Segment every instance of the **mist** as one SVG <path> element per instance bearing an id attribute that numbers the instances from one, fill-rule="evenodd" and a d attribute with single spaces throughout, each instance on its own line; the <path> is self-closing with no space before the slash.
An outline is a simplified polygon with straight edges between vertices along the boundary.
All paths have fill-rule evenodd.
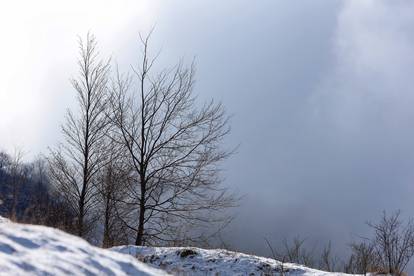
<path id="1" fill-rule="evenodd" d="M 47 153 L 47 147 L 59 141 L 59 124 L 64 118 L 65 109 L 75 103 L 68 78 L 76 74 L 77 36 L 91 31 L 97 35 L 102 53 L 111 55 L 124 70 L 134 63 L 138 52 L 138 32 L 147 32 L 155 26 L 153 50 L 161 49 L 160 64 L 170 65 L 181 57 L 190 62 L 194 57 L 197 65 L 196 92 L 202 100 L 213 98 L 222 101 L 231 117 L 232 132 L 225 143 L 230 147 L 238 146 L 237 153 L 224 164 L 224 184 L 244 197 L 235 211 L 235 219 L 222 235 L 232 247 L 238 250 L 264 255 L 270 254 L 263 237 L 276 244 L 286 237 L 303 236 L 315 241 L 332 241 L 334 252 L 344 257 L 348 251 L 348 244 L 353 238 L 370 233 L 365 221 L 378 218 L 383 210 L 403 210 L 403 216 L 413 216 L 414 172 L 414 95 L 412 91 L 414 79 L 414 36 L 411 31 L 414 26 L 414 4 L 409 1 L 263 1 L 256 3 L 249 1 L 173 1 L 143 1 L 138 4 L 133 1 L 109 1 L 107 8 L 91 6 L 85 9 L 79 0 L 67 7 L 58 7 L 44 0 L 47 10 L 32 6 L 33 16 L 26 12 L 16 17 L 6 15 L 19 10 L 19 5 L 0 10 L 0 29 L 7 39 L 0 47 L 0 57 L 4 62 L 0 74 L 0 147 L 10 151 L 16 146 L 25 148 L 29 159 L 40 153 Z"/>

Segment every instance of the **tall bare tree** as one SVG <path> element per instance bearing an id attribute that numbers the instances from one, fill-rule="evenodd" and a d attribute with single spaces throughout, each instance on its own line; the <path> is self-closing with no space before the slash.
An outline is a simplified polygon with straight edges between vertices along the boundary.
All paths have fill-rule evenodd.
<path id="1" fill-rule="evenodd" d="M 404 223 L 400 217 L 400 210 L 389 216 L 384 211 L 380 221 L 377 223 L 368 223 L 369 226 L 375 230 L 375 237 L 373 241 L 375 245 L 375 249 L 381 265 L 385 272 L 394 275 L 399 275 L 403 272 L 407 265 L 414 255 L 414 224 L 411 219 L 405 223 Z"/>
<path id="2" fill-rule="evenodd" d="M 134 68 L 133 75 L 137 82 L 131 76 L 123 77 L 119 74 L 113 84 L 112 107 L 112 122 L 115 127 L 113 139 L 127 149 L 134 179 L 129 189 L 128 205 L 133 207 L 125 220 L 130 228 L 136 233 L 135 244 L 140 246 L 145 243 L 168 242 L 172 240 L 177 229 L 184 223 L 194 226 L 200 223 L 210 223 L 214 220 L 210 213 L 219 213 L 224 208 L 235 205 L 234 198 L 219 186 L 220 180 L 218 175 L 220 162 L 227 158 L 231 152 L 222 149 L 223 138 L 229 133 L 228 118 L 222 105 L 212 101 L 198 108 L 193 91 L 195 66 L 186 67 L 181 63 L 172 68 L 153 73 L 156 59 L 149 56 L 149 36 L 141 39 L 143 48 L 142 52 L 143 56 L 138 68 Z"/>
<path id="3" fill-rule="evenodd" d="M 51 151 L 49 162 L 52 179 L 57 188 L 71 206 L 77 217 L 77 234 L 84 237 L 87 233 L 89 224 L 84 223 L 95 204 L 96 185 L 97 176 L 105 162 L 107 153 L 105 147 L 108 122 L 106 114 L 107 92 L 107 84 L 110 67 L 109 62 L 99 58 L 96 41 L 94 35 L 88 34 L 85 41 L 79 41 L 80 57 L 78 62 L 79 68 L 79 78 L 71 80 L 77 95 L 78 110 L 67 112 L 66 122 L 62 127 L 64 142 L 56 149 Z"/>

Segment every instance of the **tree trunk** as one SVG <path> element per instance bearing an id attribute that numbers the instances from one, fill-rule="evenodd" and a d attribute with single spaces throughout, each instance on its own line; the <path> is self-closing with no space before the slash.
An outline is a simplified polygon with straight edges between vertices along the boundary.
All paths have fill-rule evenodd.
<path id="1" fill-rule="evenodd" d="M 79 237 L 83 237 L 84 233 L 84 199 L 82 195 L 81 198 L 79 201 L 79 207 L 78 224 L 78 235 Z"/>
<path id="2" fill-rule="evenodd" d="M 145 178 L 141 176 L 141 194 L 139 210 L 139 221 L 137 235 L 135 245 L 140 246 L 144 245 L 143 244 L 144 227 L 145 213 L 145 199 L 146 187 Z"/>
<path id="3" fill-rule="evenodd" d="M 141 204 L 140 202 L 140 209 L 139 222 L 137 236 L 136 240 L 135 245 L 139 246 L 143 245 L 143 241 L 144 227 L 144 215 L 145 209 L 144 204 Z"/>
<path id="4" fill-rule="evenodd" d="M 110 219 L 110 212 L 109 208 L 110 200 L 110 196 L 107 195 L 106 205 L 105 212 L 104 232 L 103 237 L 103 242 L 102 246 L 103 248 L 107 248 L 113 245 L 113 242 L 110 237 L 110 225 L 109 227 Z"/>

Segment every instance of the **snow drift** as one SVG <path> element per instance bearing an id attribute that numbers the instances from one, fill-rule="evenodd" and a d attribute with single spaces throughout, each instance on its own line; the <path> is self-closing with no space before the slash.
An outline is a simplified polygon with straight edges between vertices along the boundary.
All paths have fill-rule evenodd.
<path id="1" fill-rule="evenodd" d="M 170 247 L 166 248 L 141 247 L 133 246 L 120 246 L 110 249 L 114 251 L 129 254 L 154 267 L 160 268 L 174 275 L 217 275 L 221 276 L 240 275 L 281 275 L 282 270 L 284 275 L 296 275 L 329 276 L 348 275 L 343 273 L 337 273 L 325 272 L 290 263 L 282 263 L 272 259 L 261 257 L 219 249 L 210 250 L 195 248 Z"/>
<path id="2" fill-rule="evenodd" d="M 0 217 L 0 275 L 115 275 L 168 275 L 164 272 L 150 267 L 140 262 L 134 257 L 95 247 L 91 245 L 82 239 L 52 228 L 42 226 L 26 225 L 13 223 L 6 219 Z"/>

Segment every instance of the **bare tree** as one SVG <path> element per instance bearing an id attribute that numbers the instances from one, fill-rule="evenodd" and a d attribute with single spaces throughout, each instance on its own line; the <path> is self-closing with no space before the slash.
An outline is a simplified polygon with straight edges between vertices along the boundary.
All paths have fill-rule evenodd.
<path id="1" fill-rule="evenodd" d="M 11 189 L 11 205 L 9 209 L 9 218 L 13 220 L 17 220 L 18 216 L 17 215 L 17 206 L 19 202 L 20 193 L 22 188 L 22 186 L 27 178 L 28 171 L 26 167 L 23 162 L 23 158 L 24 154 L 22 150 L 16 148 L 11 158 L 9 165 L 9 170 L 8 172 L 10 176 L 10 180 L 8 184 Z"/>
<path id="2" fill-rule="evenodd" d="M 143 47 L 143 57 L 139 67 L 133 70 L 138 83 L 135 87 L 131 77 L 123 77 L 118 74 L 113 86 L 112 109 L 113 109 L 112 120 L 115 130 L 112 136 L 117 143 L 121 144 L 127 149 L 134 179 L 130 188 L 128 204 L 133 207 L 125 220 L 130 228 L 136 232 L 135 245 L 158 242 L 168 242 L 174 239 L 176 229 L 186 223 L 192 226 L 219 221 L 223 219 L 211 214 L 223 214 L 222 210 L 235 204 L 234 197 L 228 195 L 227 191 L 219 187 L 220 179 L 218 175 L 220 162 L 227 158 L 231 152 L 221 149 L 222 139 L 229 133 L 228 118 L 222 105 L 212 101 L 198 108 L 193 92 L 194 80 L 194 64 L 187 68 L 181 63 L 170 69 L 163 70 L 157 74 L 153 73 L 156 58 L 149 58 L 149 36 L 141 39 Z"/>
<path id="3" fill-rule="evenodd" d="M 7 172 L 9 167 L 11 163 L 11 157 L 5 152 L 0 152 L 0 182 L 3 193 L 0 193 L 0 210 L 4 212 L 4 204 L 6 200 L 6 195 L 5 191 L 7 188 L 7 183 L 8 179 L 7 178 L 8 174 Z"/>
<path id="4" fill-rule="evenodd" d="M 11 158 L 8 154 L 4 152 L 0 152 L 0 180 L 1 188 L 3 192 L 1 193 L 0 194 L 0 211 L 4 212 L 5 211 L 5 203 L 7 198 L 6 193 L 8 179 L 8 170 L 10 166 L 11 162 Z"/>
<path id="5" fill-rule="evenodd" d="M 305 243 L 306 239 L 303 239 L 299 237 L 295 237 L 290 243 L 288 239 L 284 239 L 282 243 L 282 248 L 277 253 L 278 258 L 290 263 L 302 264 L 309 267 L 314 267 L 315 263 L 313 256 L 313 250 L 307 250 L 305 247 Z"/>
<path id="6" fill-rule="evenodd" d="M 11 164 L 11 159 L 9 155 L 8 154 L 4 152 L 0 152 L 0 170 L 2 170 L 9 166 L 10 162 Z"/>
<path id="7" fill-rule="evenodd" d="M 267 238 L 265 237 L 264 239 L 271 253 L 273 259 L 280 262 L 279 268 L 279 274 L 282 276 L 286 275 L 289 271 L 290 270 L 285 268 L 285 263 L 287 259 L 287 255 L 285 254 L 280 255 L 280 254 L 276 252 L 271 244 Z"/>
<path id="8" fill-rule="evenodd" d="M 353 254 L 351 254 L 348 259 L 343 262 L 343 272 L 347 273 L 348 274 L 356 274 L 357 272 L 356 266 L 355 264 L 356 260 L 356 256 Z"/>
<path id="9" fill-rule="evenodd" d="M 48 206 L 51 199 L 49 194 L 50 190 L 49 183 L 47 175 L 47 164 L 45 159 L 39 156 L 29 166 L 31 187 L 31 191 L 30 202 L 28 207 L 25 211 L 24 220 L 25 223 L 42 224 L 47 224 L 48 216 L 49 213 Z"/>
<path id="10" fill-rule="evenodd" d="M 400 217 L 400 210 L 389 216 L 388 217 L 384 210 L 381 220 L 377 223 L 368 223 L 369 226 L 375 230 L 375 237 L 373 241 L 375 244 L 375 249 L 381 265 L 386 271 L 384 272 L 394 275 L 400 275 L 404 270 L 414 254 L 414 225 L 411 219 L 406 223 L 403 223 Z"/>
<path id="11" fill-rule="evenodd" d="M 322 250 L 319 268 L 320 269 L 331 272 L 337 271 L 339 270 L 338 266 L 339 262 L 339 258 L 338 257 L 333 255 L 332 250 L 331 241 L 328 242 L 328 243 Z"/>
<path id="12" fill-rule="evenodd" d="M 77 218 L 77 234 L 84 237 L 89 230 L 90 223 L 85 223 L 95 203 L 96 185 L 97 175 L 106 161 L 105 138 L 108 122 L 105 112 L 107 100 L 107 81 L 110 68 L 109 61 L 104 61 L 99 58 L 96 41 L 94 35 L 88 34 L 85 43 L 80 39 L 80 58 L 78 62 L 80 73 L 78 78 L 71 81 L 77 93 L 78 110 L 74 111 L 67 111 L 66 122 L 62 127 L 64 141 L 57 149 L 51 150 L 49 161 L 52 180 L 61 194 L 70 205 Z"/>
<path id="13" fill-rule="evenodd" d="M 369 272 L 374 272 L 379 267 L 377 255 L 375 251 L 375 245 L 370 241 L 366 239 L 360 242 L 354 242 L 350 244 L 350 249 L 351 247 L 352 252 L 345 270 L 345 272 L 350 273 L 364 274 L 365 276 Z"/>
<path id="14" fill-rule="evenodd" d="M 98 186 L 99 195 L 98 212 L 103 219 L 103 235 L 102 246 L 105 248 L 125 243 L 128 243 L 128 229 L 120 218 L 122 216 L 123 204 L 127 192 L 127 187 L 129 179 L 129 167 L 125 160 L 125 156 L 122 148 L 113 145 L 109 154 L 109 159 L 107 164 L 102 171 Z"/>

